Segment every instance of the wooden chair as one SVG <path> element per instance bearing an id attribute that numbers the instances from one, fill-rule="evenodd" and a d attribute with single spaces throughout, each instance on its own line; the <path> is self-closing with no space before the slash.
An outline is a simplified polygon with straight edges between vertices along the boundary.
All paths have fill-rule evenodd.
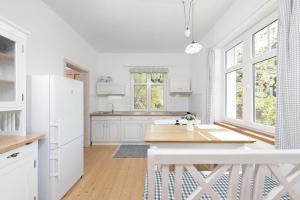
<path id="1" fill-rule="evenodd" d="M 294 189 L 295 185 L 300 182 L 300 150 L 189 150 L 167 149 L 149 149 L 148 152 L 148 200 L 155 200 L 155 175 L 157 166 L 160 166 L 162 186 L 161 191 L 161 200 L 168 200 L 168 185 L 169 165 L 175 165 L 174 200 L 181 200 L 182 184 L 182 176 L 185 170 L 190 173 L 199 185 L 190 195 L 187 200 L 199 200 L 205 193 L 210 196 L 212 200 L 219 200 L 220 196 L 211 188 L 224 173 L 229 173 L 229 178 L 227 196 L 227 200 L 232 200 L 237 198 L 238 193 L 241 200 L 258 200 L 267 199 L 265 200 L 279 199 L 287 193 L 293 199 L 300 200 L 299 192 L 300 188 Z M 263 196 L 265 175 L 272 175 L 280 185 L 274 188 L 265 196 Z M 217 164 L 217 167 L 205 179 L 200 172 L 194 167 L 198 164 Z M 282 166 L 290 168 L 287 173 L 282 172 Z"/>

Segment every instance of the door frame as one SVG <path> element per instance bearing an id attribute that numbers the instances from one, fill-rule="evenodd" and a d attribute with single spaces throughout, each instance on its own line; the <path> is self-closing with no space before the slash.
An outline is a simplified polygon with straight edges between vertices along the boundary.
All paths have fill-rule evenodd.
<path id="1" fill-rule="evenodd" d="M 84 82 L 84 145 L 85 147 L 89 147 L 91 143 L 90 138 L 90 121 L 89 110 L 90 104 L 89 106 L 90 98 L 89 100 L 90 94 L 90 86 L 89 88 L 90 80 L 90 73 L 88 69 L 87 68 L 77 64 L 66 58 L 64 58 L 64 70 L 66 66 L 67 67 L 79 72 L 80 72 L 80 74 L 84 75 L 83 84 Z"/>

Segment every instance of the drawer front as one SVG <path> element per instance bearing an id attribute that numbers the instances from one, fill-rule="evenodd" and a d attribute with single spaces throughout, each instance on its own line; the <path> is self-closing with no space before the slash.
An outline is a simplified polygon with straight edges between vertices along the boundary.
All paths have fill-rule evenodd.
<path id="1" fill-rule="evenodd" d="M 33 154 L 37 154 L 37 142 L 33 142 L 33 143 L 14 149 L 4 153 L 0 154 L 0 168 L 2 168 L 15 162 L 26 158 L 26 157 L 31 155 Z"/>
<path id="2" fill-rule="evenodd" d="M 120 120 L 125 121 L 139 121 L 144 120 L 144 116 L 125 116 L 120 118 L 122 119 Z"/>

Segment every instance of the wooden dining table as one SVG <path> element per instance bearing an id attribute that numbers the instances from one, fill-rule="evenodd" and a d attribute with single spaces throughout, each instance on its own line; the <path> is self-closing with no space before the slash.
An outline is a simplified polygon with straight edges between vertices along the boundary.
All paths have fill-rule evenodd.
<path id="1" fill-rule="evenodd" d="M 256 142 L 256 139 L 250 137 L 245 135 L 223 127 L 216 125 L 208 124 L 210 125 L 195 125 L 193 131 L 189 131 L 185 125 L 159 125 L 153 124 L 146 127 L 145 132 L 144 143 L 150 144 L 151 148 L 178 148 L 215 149 L 224 149 L 239 148 L 246 149 L 248 144 L 252 144 Z"/>

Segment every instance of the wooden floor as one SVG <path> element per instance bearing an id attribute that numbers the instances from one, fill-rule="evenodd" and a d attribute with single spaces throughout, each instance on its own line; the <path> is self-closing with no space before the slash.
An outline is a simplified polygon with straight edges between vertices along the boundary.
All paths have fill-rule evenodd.
<path id="1" fill-rule="evenodd" d="M 83 178 L 67 193 L 63 200 L 143 200 L 144 184 L 144 180 L 146 169 L 146 159 L 140 158 L 113 158 L 112 155 L 117 146 L 93 146 L 95 147 L 85 148 L 84 159 L 84 166 L 85 170 Z"/>

